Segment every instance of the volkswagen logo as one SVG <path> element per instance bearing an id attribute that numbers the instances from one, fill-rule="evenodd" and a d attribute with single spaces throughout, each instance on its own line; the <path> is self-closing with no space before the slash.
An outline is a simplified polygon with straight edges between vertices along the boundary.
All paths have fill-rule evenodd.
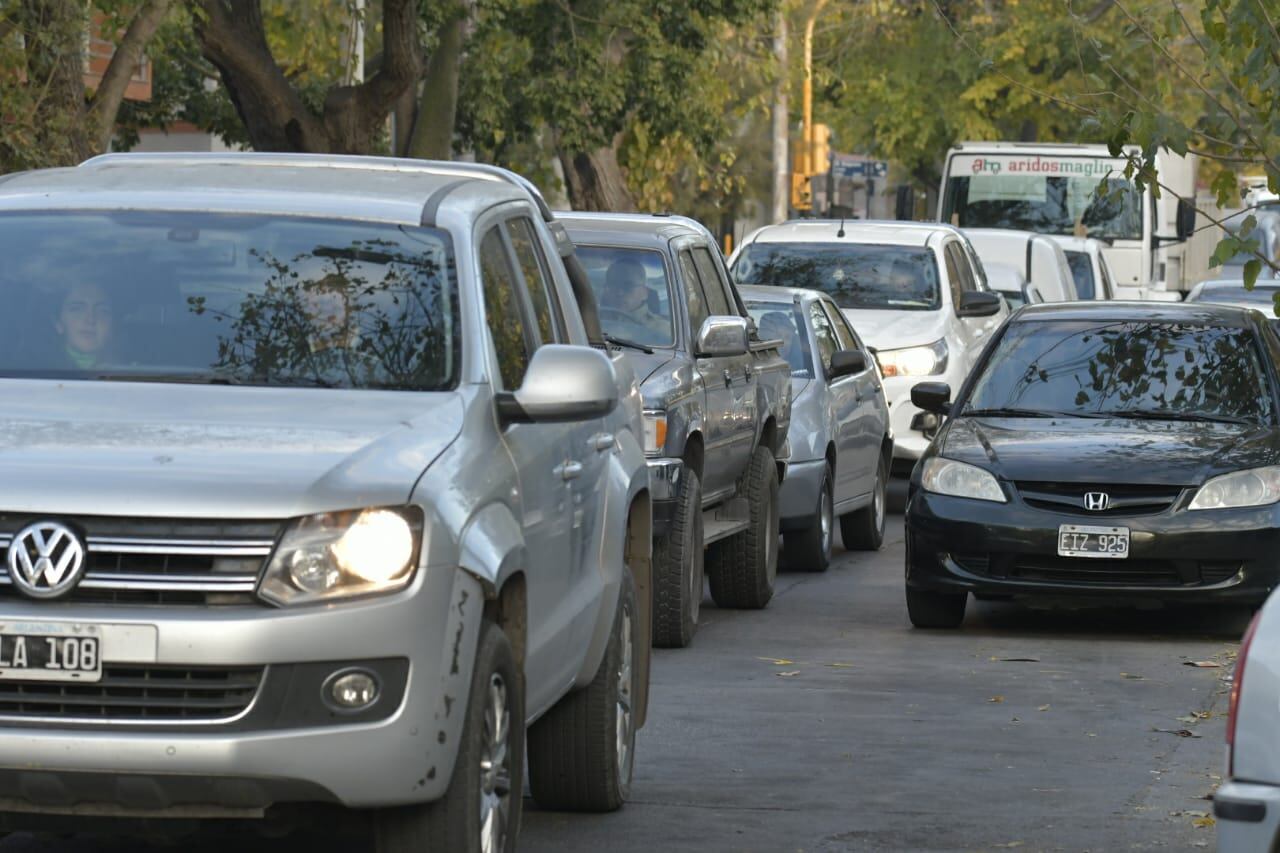
<path id="1" fill-rule="evenodd" d="M 1087 510 L 1095 512 L 1101 512 L 1108 509 L 1110 501 L 1108 493 L 1098 492 L 1089 492 L 1084 495 L 1084 505 Z"/>
<path id="2" fill-rule="evenodd" d="M 51 599 L 60 597 L 71 591 L 79 582 L 85 569 L 85 546 L 74 532 L 63 524 L 52 521 L 41 521 L 29 525 L 15 534 L 8 548 L 7 565 L 11 581 L 24 595 L 39 599 Z"/>

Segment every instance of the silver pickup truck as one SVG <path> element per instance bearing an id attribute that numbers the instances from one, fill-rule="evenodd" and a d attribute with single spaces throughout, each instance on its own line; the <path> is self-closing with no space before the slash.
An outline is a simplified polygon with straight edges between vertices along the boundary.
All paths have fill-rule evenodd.
<path id="1" fill-rule="evenodd" d="M 771 600 L 777 567 L 779 522 L 778 493 L 786 468 L 792 389 L 789 364 L 778 354 L 778 341 L 761 341 L 732 283 L 714 238 L 698 222 L 681 217 L 587 213 L 556 214 L 566 225 L 595 292 L 605 336 L 630 350 L 628 357 L 640 381 L 645 411 L 645 442 L 654 506 L 654 643 L 660 646 L 683 647 L 690 643 L 696 631 L 706 576 L 714 602 L 721 607 L 762 608 Z"/>
<path id="2" fill-rule="evenodd" d="M 567 238 L 535 191 L 513 174 L 479 165 L 296 155 L 107 155 L 77 167 L 0 177 L 0 480 L 0 549 L 0 828 L 17 828 L 40 814 L 156 818 L 289 818 L 310 802 L 369 809 L 378 852 L 513 850 L 520 820 L 526 747 L 532 795 L 547 808 L 614 810 L 627 796 L 648 687 L 651 515 L 639 396 L 630 367 L 601 341 L 590 293 Z"/>

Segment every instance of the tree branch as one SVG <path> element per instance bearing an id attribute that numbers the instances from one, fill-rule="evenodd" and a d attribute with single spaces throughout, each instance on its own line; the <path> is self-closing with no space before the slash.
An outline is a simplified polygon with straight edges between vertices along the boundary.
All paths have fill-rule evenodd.
<path id="1" fill-rule="evenodd" d="M 169 11 L 172 0 L 147 0 L 137 12 L 115 50 L 99 86 L 90 101 L 87 111 L 87 140 L 101 151 L 108 150 L 119 109 L 130 81 L 142 62 L 144 50 Z"/>

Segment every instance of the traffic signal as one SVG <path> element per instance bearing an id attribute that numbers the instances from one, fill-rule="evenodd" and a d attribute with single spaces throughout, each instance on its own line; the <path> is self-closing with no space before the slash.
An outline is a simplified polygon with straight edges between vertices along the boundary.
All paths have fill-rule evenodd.
<path id="1" fill-rule="evenodd" d="M 810 180 L 808 176 L 804 175 L 797 169 L 791 173 L 791 206 L 793 210 L 800 211 L 809 210 L 812 205 Z"/>
<path id="2" fill-rule="evenodd" d="M 830 167 L 830 148 L 831 130 L 826 124 L 816 123 L 812 127 L 813 141 L 811 156 L 809 162 L 812 175 L 818 175 L 827 173 Z"/>

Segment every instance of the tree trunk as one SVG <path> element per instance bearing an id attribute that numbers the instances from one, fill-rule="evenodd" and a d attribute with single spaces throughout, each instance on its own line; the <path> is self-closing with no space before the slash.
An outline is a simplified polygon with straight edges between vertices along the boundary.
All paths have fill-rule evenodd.
<path id="1" fill-rule="evenodd" d="M 424 159 L 445 160 L 451 159 L 457 108 L 459 73 L 468 20 L 468 10 L 464 4 L 459 4 L 452 16 L 440 29 L 438 45 L 428 61 L 408 155 Z"/>
<path id="2" fill-rule="evenodd" d="M 85 35 L 88 31 L 89 19 L 84 4 L 73 0 L 24 0 L 21 9 L 23 29 L 26 34 L 26 63 L 27 85 L 44 94 L 35 102 L 32 121 L 39 148 L 46 153 L 47 160 L 43 165 L 73 165 L 86 157 L 92 150 L 83 119 L 85 104 L 85 89 L 83 76 Z"/>
<path id="3" fill-rule="evenodd" d="M 775 16 L 775 30 L 773 40 L 773 52 L 777 67 L 778 78 L 774 85 L 772 113 L 772 186 L 771 221 L 778 224 L 788 218 L 790 205 L 789 120 L 787 32 L 787 17 L 780 9 Z"/>
<path id="4" fill-rule="evenodd" d="M 95 147 L 94 153 L 106 151 L 110 146 L 118 113 L 128 86 L 144 57 L 144 50 L 168 13 L 172 0 L 146 0 L 135 14 L 116 48 L 97 90 L 92 97 L 87 111 L 85 135 L 87 141 Z"/>
<path id="5" fill-rule="evenodd" d="M 634 212 L 636 208 L 634 200 L 628 188 L 618 160 L 615 145 L 601 148 L 588 152 L 558 152 L 566 179 L 567 191 L 572 207 L 576 210 L 611 212 Z"/>

